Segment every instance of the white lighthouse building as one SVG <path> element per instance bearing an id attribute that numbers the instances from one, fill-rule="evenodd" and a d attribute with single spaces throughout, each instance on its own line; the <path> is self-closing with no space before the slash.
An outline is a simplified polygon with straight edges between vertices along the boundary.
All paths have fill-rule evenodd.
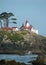
<path id="1" fill-rule="evenodd" d="M 38 30 L 33 27 L 33 26 L 29 24 L 29 23 L 26 19 L 25 25 L 22 26 L 22 29 L 26 30 L 30 30 L 30 32 L 38 34 Z"/>
<path id="2" fill-rule="evenodd" d="M 38 34 L 38 30 L 32 27 L 31 32 Z"/>

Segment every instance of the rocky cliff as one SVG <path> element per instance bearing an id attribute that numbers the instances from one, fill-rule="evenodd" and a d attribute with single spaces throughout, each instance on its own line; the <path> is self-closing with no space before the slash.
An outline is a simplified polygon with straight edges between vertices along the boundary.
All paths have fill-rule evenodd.
<path id="1" fill-rule="evenodd" d="M 12 32 L 4 31 L 0 31 L 0 53 L 10 53 L 23 54 L 28 53 L 29 50 L 31 53 L 45 53 L 46 55 L 46 37 L 44 37 L 40 35 L 34 34 L 36 33 L 32 33 L 29 31 L 24 31 Z"/>

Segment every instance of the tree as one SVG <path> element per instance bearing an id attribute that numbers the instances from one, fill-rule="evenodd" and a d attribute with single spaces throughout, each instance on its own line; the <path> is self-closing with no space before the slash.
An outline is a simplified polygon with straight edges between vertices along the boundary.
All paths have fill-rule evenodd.
<path id="1" fill-rule="evenodd" d="M 18 20 L 16 18 L 12 18 L 10 19 L 14 21 L 12 22 L 12 23 L 17 24 L 15 21 L 16 20 Z"/>
<path id="2" fill-rule="evenodd" d="M 0 25 L 2 29 L 2 17 L 0 13 Z"/>
<path id="3" fill-rule="evenodd" d="M 11 13 L 4 12 L 0 14 L 0 15 L 2 18 L 4 22 L 4 27 L 8 27 L 8 22 L 10 17 L 13 16 L 14 16 L 14 14 L 10 12 Z"/>
<path id="4" fill-rule="evenodd" d="M 11 18 L 11 20 L 18 20 L 15 18 Z"/>
<path id="5" fill-rule="evenodd" d="M 11 18 L 11 20 L 13 20 L 13 22 L 12 23 L 14 23 L 14 24 L 18 24 L 15 22 L 15 20 L 18 20 L 16 18 Z M 10 22 L 11 23 L 11 22 Z"/>

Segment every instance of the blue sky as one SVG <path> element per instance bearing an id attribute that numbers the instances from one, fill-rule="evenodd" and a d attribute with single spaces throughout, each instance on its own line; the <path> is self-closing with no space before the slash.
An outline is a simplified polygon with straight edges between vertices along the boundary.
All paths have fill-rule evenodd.
<path id="1" fill-rule="evenodd" d="M 0 0 L 0 13 L 5 12 L 13 12 L 15 16 L 13 16 L 17 18 L 16 22 L 18 23 L 15 25 L 16 24 L 11 24 L 8 26 L 17 26 L 20 27 L 22 23 L 25 23 L 26 19 L 28 20 L 30 24 L 32 24 L 35 28 L 39 30 L 39 34 L 45 36 L 46 36 L 46 0 Z"/>

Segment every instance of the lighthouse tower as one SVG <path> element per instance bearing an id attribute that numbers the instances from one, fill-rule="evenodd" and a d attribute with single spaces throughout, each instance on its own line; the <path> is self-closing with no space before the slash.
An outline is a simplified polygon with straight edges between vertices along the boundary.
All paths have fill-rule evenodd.
<path id="1" fill-rule="evenodd" d="M 30 25 L 27 19 L 25 25 L 27 27 L 31 26 Z"/>

